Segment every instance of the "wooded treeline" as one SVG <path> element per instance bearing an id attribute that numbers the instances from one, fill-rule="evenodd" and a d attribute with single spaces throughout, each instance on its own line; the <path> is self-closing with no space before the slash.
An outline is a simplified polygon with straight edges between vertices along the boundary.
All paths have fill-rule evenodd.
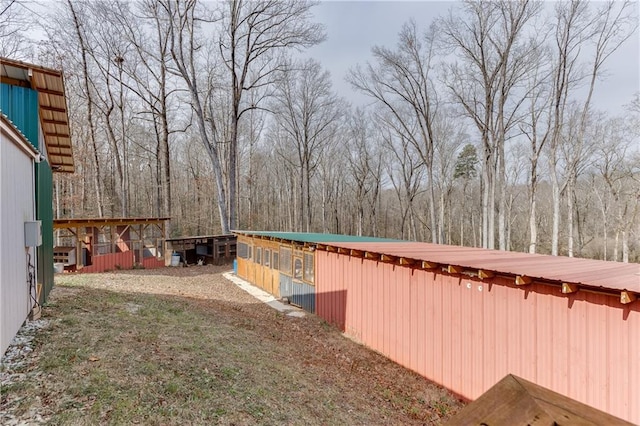
<path id="1" fill-rule="evenodd" d="M 77 172 L 72 175 L 56 174 L 54 200 L 57 217 L 126 216 L 170 216 L 172 236 L 225 233 L 233 229 L 310 231 L 370 235 L 440 243 L 636 262 L 640 260 L 640 97 L 631 87 L 628 99 L 620 99 L 620 115 L 600 110 L 593 93 L 607 74 L 608 58 L 631 37 L 637 37 L 638 5 L 634 2 L 592 2 L 472 1 L 451 4 L 450 13 L 431 22 L 409 21 L 399 31 L 395 46 L 372 46 L 370 63 L 354 64 L 346 78 L 353 88 L 372 101 L 364 107 L 355 107 L 333 89 L 330 75 L 317 60 L 305 57 L 305 50 L 325 39 L 324 27 L 314 22 L 314 2 L 294 0 L 243 1 L 149 0 L 126 2 L 68 0 L 48 3 L 38 22 L 49 39 L 33 44 L 26 28 L 31 15 L 19 0 L 0 0 L 0 54 L 64 70 Z"/>

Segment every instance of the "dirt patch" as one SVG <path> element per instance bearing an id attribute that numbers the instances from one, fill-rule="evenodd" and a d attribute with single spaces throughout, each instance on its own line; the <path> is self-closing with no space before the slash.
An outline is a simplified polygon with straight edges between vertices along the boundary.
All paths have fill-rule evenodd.
<path id="1" fill-rule="evenodd" d="M 21 362 L 4 365 L 0 410 L 0 424 L 36 423 L 41 420 L 55 424 L 374 424 L 439 424 L 457 411 L 462 405 L 445 390 L 343 336 L 338 330 L 312 315 L 301 318 L 288 317 L 259 302 L 220 275 L 229 267 L 204 266 L 59 276 L 43 315 L 43 326 L 33 332 L 33 339 Z"/>

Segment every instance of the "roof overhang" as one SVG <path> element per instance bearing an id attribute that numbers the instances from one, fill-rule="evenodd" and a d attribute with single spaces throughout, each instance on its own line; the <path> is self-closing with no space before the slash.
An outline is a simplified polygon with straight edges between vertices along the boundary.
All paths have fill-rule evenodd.
<path id="1" fill-rule="evenodd" d="M 172 219 L 169 217 L 129 217 L 127 218 L 80 218 L 54 219 L 53 224 L 53 229 L 87 228 L 86 227 L 92 228 L 94 227 L 113 226 L 144 225 L 161 225 Z"/>
<path id="2" fill-rule="evenodd" d="M 75 170 L 64 84 L 63 75 L 61 71 L 30 64 L 5 58 L 0 58 L 0 83 L 30 88 L 38 92 L 39 116 L 45 143 L 47 156 L 53 171 L 73 173 Z"/>

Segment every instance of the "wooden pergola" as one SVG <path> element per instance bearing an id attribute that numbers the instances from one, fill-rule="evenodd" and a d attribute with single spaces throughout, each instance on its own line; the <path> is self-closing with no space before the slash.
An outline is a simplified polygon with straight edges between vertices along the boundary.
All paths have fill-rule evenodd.
<path id="1" fill-rule="evenodd" d="M 93 257 L 109 254 L 133 251 L 138 263 L 150 255 L 158 257 L 164 254 L 166 236 L 164 223 L 171 219 L 167 217 L 159 218 L 97 218 L 55 219 L 53 226 L 54 230 L 65 230 L 69 235 L 62 238 L 73 238 L 73 244 L 69 246 L 59 246 L 54 249 L 55 261 L 63 263 L 68 266 L 76 266 L 72 269 L 79 270 L 91 264 Z"/>

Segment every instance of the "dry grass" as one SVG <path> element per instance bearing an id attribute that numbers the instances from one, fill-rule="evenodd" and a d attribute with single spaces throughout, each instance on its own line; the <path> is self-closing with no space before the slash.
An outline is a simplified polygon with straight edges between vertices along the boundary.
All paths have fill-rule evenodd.
<path id="1" fill-rule="evenodd" d="M 59 276 L 49 304 L 43 312 L 50 325 L 37 332 L 29 361 L 4 372 L 14 378 L 3 387 L 0 408 L 0 423 L 40 418 L 52 424 L 439 424 L 459 409 L 460 403 L 444 390 L 381 356 L 343 337 L 339 331 L 312 315 L 302 319 L 287 317 L 256 301 L 221 276 L 219 268 L 203 267 L 152 271 L 125 271 L 107 274 Z"/>

